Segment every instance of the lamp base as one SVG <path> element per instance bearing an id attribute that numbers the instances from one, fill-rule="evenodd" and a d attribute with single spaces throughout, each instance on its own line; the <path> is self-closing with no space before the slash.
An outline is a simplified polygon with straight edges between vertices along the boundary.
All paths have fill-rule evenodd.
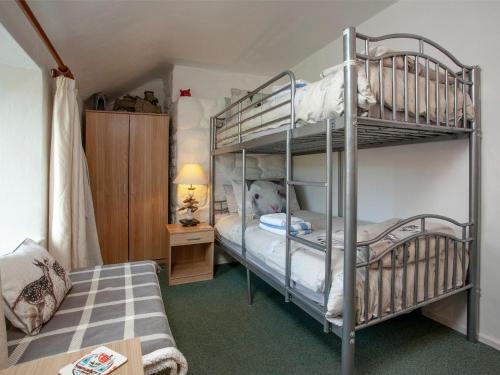
<path id="1" fill-rule="evenodd" d="M 199 220 L 192 218 L 194 219 L 181 219 L 179 220 L 182 225 L 182 226 L 186 227 L 195 226 L 199 224 L 200 223 Z"/>

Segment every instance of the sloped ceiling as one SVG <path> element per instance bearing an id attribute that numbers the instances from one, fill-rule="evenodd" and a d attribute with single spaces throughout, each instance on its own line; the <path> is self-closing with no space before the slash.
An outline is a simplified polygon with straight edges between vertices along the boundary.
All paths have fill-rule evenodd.
<path id="1" fill-rule="evenodd" d="M 149 79 L 164 76 L 173 63 L 264 75 L 270 75 L 295 65 L 312 53 L 338 37 L 346 26 L 359 24 L 392 3 L 393 1 L 177 1 L 31 1 L 30 6 L 68 66 L 73 70 L 83 98 L 97 91 L 106 91 L 112 95 L 125 91 Z"/>

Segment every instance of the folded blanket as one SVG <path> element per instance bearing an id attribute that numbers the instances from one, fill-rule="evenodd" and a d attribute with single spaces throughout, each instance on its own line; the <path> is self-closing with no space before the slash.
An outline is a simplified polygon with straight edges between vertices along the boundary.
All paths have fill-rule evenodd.
<path id="1" fill-rule="evenodd" d="M 260 218 L 260 222 L 264 224 L 276 226 L 280 227 L 285 228 L 286 224 L 286 214 L 284 213 L 274 213 L 270 214 L 266 214 L 261 216 Z M 291 223 L 292 225 L 298 223 L 304 223 L 305 221 L 304 220 L 300 218 L 295 216 L 291 216 Z"/>
<path id="2" fill-rule="evenodd" d="M 312 233 L 311 224 L 306 222 L 302 222 L 300 223 L 296 223 L 291 225 L 291 229 L 290 234 L 293 236 L 309 234 Z M 277 226 L 266 224 L 261 222 L 259 225 L 260 228 L 276 234 L 286 236 L 286 227 Z"/>

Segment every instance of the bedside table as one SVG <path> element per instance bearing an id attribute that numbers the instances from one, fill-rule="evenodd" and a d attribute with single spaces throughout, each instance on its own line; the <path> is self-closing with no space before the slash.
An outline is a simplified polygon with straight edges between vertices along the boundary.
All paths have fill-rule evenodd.
<path id="1" fill-rule="evenodd" d="M 193 227 L 184 227 L 179 224 L 169 224 L 165 225 L 167 232 L 168 256 L 168 279 L 169 285 L 176 285 L 198 281 L 211 280 L 213 276 L 214 231 L 212 227 L 205 223 L 201 223 Z"/>
<path id="2" fill-rule="evenodd" d="M 68 364 L 73 362 L 87 354 L 92 350 L 100 346 L 105 346 L 127 357 L 127 362 L 111 373 L 114 375 L 139 375 L 143 374 L 142 355 L 140 342 L 139 338 L 124 340 L 86 348 L 76 352 L 68 353 L 64 353 L 20 364 L 0 371 L 0 375 L 7 375 L 46 374 L 57 375 L 60 369 Z"/>

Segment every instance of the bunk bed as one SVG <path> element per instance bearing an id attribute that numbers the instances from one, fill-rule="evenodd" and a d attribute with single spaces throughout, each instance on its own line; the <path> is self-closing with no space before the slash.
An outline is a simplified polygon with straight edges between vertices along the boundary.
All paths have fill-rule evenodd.
<path id="1" fill-rule="evenodd" d="M 283 72 L 236 101 L 211 118 L 210 130 L 211 158 L 210 168 L 211 186 L 215 186 L 215 160 L 218 155 L 236 153 L 242 156 L 242 181 L 247 181 L 246 166 L 247 155 L 284 153 L 286 158 L 286 237 L 260 232 L 256 221 L 246 217 L 247 190 L 241 188 L 241 213 L 217 221 L 213 187 L 211 191 L 210 221 L 216 226 L 218 245 L 247 269 L 248 298 L 251 303 L 251 272 L 284 294 L 285 301 L 294 303 L 322 323 L 325 332 L 332 332 L 342 338 L 342 375 L 354 373 L 354 352 L 356 331 L 462 292 L 467 293 L 467 338 L 475 343 L 478 334 L 479 280 L 480 90 L 480 67 L 464 65 L 444 48 L 427 38 L 410 34 L 394 34 L 377 37 L 362 35 L 350 26 L 343 33 L 343 63 L 323 72 L 321 81 L 302 86 L 291 71 Z M 374 224 L 357 222 L 357 154 L 359 149 L 455 139 L 469 139 L 469 217 L 466 223 L 438 214 L 420 214 L 407 218 Z M 325 188 L 327 213 L 319 217 L 305 211 L 297 214 L 313 219 L 322 235 L 291 235 L 291 194 L 294 186 L 313 186 Z M 293 175 L 293 155 L 326 152 L 326 181 L 297 181 Z M 338 152 L 338 212 L 333 213 L 333 152 Z M 409 49 L 393 51 L 380 44 L 395 40 L 407 43 Z M 301 262 L 310 262 L 313 257 L 317 261 L 308 274 L 300 271 Z M 271 245 L 277 257 L 273 262 L 266 247 Z"/>

